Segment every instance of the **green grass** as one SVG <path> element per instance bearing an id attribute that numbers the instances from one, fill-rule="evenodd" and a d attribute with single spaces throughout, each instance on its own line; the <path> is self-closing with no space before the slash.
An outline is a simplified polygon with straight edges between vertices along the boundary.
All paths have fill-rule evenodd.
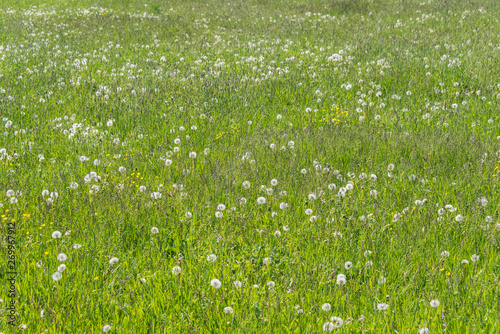
<path id="1" fill-rule="evenodd" d="M 321 333 L 335 315 L 344 321 L 336 333 L 427 333 L 496 333 L 500 331 L 499 276 L 500 81 L 499 2 L 491 0 L 471 1 L 358 0 L 224 1 L 53 1 L 0 1 L 0 114 L 4 134 L 0 134 L 0 187 L 1 255 L 0 333 L 40 333 L 100 333 L 107 324 L 113 333 Z M 16 299 L 9 296 L 9 233 L 15 233 Z M 15 325 L 9 324 L 9 304 L 15 302 Z M 219 290 L 210 285 L 213 278 L 222 282 Z M 339 274 L 345 275 L 346 285 L 338 285 Z M 206 259 L 211 253 L 218 257 L 213 263 Z M 100 177 L 85 181 L 92 171 Z M 52 279 L 60 267 L 62 279 Z M 68 255 L 65 261 L 57 260 L 60 253 Z M 234 313 L 223 312 L 229 305 Z"/>

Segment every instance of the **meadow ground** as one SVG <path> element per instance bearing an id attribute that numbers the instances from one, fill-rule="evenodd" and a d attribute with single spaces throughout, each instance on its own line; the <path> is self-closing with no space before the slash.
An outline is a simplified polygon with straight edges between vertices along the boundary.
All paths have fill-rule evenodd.
<path id="1" fill-rule="evenodd" d="M 0 332 L 5 333 L 192 333 L 500 333 L 499 183 L 500 149 L 500 2 L 493 0 L 433 1 L 413 0 L 248 0 L 206 1 L 0 0 L 0 143 L 1 299 Z"/>

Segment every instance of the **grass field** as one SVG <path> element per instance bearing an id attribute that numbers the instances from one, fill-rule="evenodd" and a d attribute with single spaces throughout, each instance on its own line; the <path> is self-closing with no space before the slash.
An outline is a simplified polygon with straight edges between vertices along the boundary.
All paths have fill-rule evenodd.
<path id="1" fill-rule="evenodd" d="M 0 333 L 58 333 L 500 333 L 500 186 L 500 2 L 495 0 L 322 0 L 174 1 L 0 0 L 0 152 L 1 290 Z"/>

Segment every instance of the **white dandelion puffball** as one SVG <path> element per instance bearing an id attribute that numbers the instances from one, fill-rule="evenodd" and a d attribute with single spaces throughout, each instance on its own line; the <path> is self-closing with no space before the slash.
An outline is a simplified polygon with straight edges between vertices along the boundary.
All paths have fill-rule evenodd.
<path id="1" fill-rule="evenodd" d="M 334 327 L 337 328 L 341 327 L 343 325 L 344 321 L 339 317 L 332 317 L 331 316 L 330 321 L 334 323 Z"/>
<path id="2" fill-rule="evenodd" d="M 165 160 L 165 165 L 168 166 L 170 166 L 172 164 L 172 160 L 168 159 Z"/>
<path id="3" fill-rule="evenodd" d="M 78 187 L 78 183 L 74 182 L 71 182 L 70 184 L 70 188 L 73 189 L 77 189 Z"/>
<path id="4" fill-rule="evenodd" d="M 197 155 L 196 152 L 190 152 L 189 154 L 189 158 L 194 159 L 198 156 Z"/>
<path id="5" fill-rule="evenodd" d="M 222 211 L 224 211 L 226 207 L 225 206 L 224 204 L 220 204 L 217 206 L 217 210 Z"/>
<path id="6" fill-rule="evenodd" d="M 274 232 L 274 236 L 278 238 L 281 236 L 281 232 L 277 230 L 277 231 Z"/>
<path id="7" fill-rule="evenodd" d="M 109 332 L 111 330 L 111 326 L 109 325 L 104 325 L 106 326 L 103 326 L 102 330 L 104 330 L 102 331 L 106 333 Z"/>
<path id="8" fill-rule="evenodd" d="M 109 264 L 112 265 L 118 262 L 119 260 L 118 258 L 114 257 L 109 260 Z"/>
<path id="9" fill-rule="evenodd" d="M 11 197 L 15 195 L 15 191 L 11 189 L 10 189 L 6 191 L 6 195 L 7 197 Z"/>
<path id="10" fill-rule="evenodd" d="M 243 188 L 245 189 L 249 189 L 251 187 L 251 183 L 248 181 L 244 181 L 242 184 Z"/>
<path id="11" fill-rule="evenodd" d="M 219 211 L 216 211 L 215 213 L 215 217 L 218 218 L 222 218 L 223 217 L 223 213 Z"/>
<path id="12" fill-rule="evenodd" d="M 210 262 L 215 262 L 217 258 L 218 257 L 214 254 L 211 254 L 207 256 L 207 261 Z"/>
<path id="13" fill-rule="evenodd" d="M 126 172 L 126 168 L 122 166 L 120 167 L 119 167 L 118 171 L 121 173 L 125 173 Z"/>
<path id="14" fill-rule="evenodd" d="M 471 256 L 471 261 L 473 262 L 477 262 L 479 260 L 479 256 L 475 254 Z"/>
<path id="15" fill-rule="evenodd" d="M 345 285 L 346 283 L 346 276 L 343 274 L 339 274 L 337 277 L 337 285 Z"/>
<path id="16" fill-rule="evenodd" d="M 331 309 L 331 304 L 327 303 L 324 303 L 322 306 L 322 310 L 326 312 L 329 312 Z"/>
<path id="17" fill-rule="evenodd" d="M 159 230 L 157 227 L 152 227 L 151 229 L 151 233 L 156 234 L 160 231 Z"/>
<path id="18" fill-rule="evenodd" d="M 373 253 L 369 250 L 367 250 L 364 252 L 364 256 L 367 257 L 371 255 Z"/>
<path id="19" fill-rule="evenodd" d="M 213 288 L 218 289 L 221 287 L 221 282 L 217 279 L 213 279 L 210 283 L 210 284 Z"/>
<path id="20" fill-rule="evenodd" d="M 375 190 L 370 190 L 370 196 L 375 197 L 377 196 L 378 192 Z"/>
<path id="21" fill-rule="evenodd" d="M 73 247 L 75 250 L 80 248 L 83 246 L 81 245 L 76 243 L 72 245 L 74 246 Z"/>
<path id="22" fill-rule="evenodd" d="M 346 270 L 350 270 L 351 269 L 353 265 L 352 262 L 349 261 L 345 263 L 344 266 Z"/>
<path id="23" fill-rule="evenodd" d="M 389 306 L 390 305 L 383 303 L 381 303 L 377 305 L 377 309 L 381 311 L 385 311 Z"/>
<path id="24" fill-rule="evenodd" d="M 276 186 L 278 183 L 279 182 L 275 179 L 272 179 L 270 182 L 272 186 Z"/>
<path id="25" fill-rule="evenodd" d="M 426 327 L 419 329 L 419 332 L 417 333 L 422 334 L 430 334 L 430 330 L 427 328 Z"/>
<path id="26" fill-rule="evenodd" d="M 429 304 L 430 304 L 431 307 L 436 308 L 438 307 L 440 303 L 439 302 L 438 300 L 431 300 Z"/>
<path id="27" fill-rule="evenodd" d="M 62 235 L 61 232 L 58 231 L 54 231 L 52 234 L 52 238 L 56 239 L 61 238 Z"/>
<path id="28" fill-rule="evenodd" d="M 177 266 L 174 266 L 172 269 L 172 274 L 177 276 L 178 275 L 181 273 L 181 267 Z"/>
<path id="29" fill-rule="evenodd" d="M 59 270 L 57 271 L 62 273 L 67 267 L 65 266 L 67 265 L 62 264 L 60 265 L 59 265 L 57 270 Z"/>
<path id="30" fill-rule="evenodd" d="M 58 271 L 56 272 L 52 275 L 53 280 L 56 281 L 60 280 L 62 278 L 62 274 Z"/>
<path id="31" fill-rule="evenodd" d="M 233 313 L 233 308 L 228 306 L 229 307 L 225 307 L 223 310 L 224 313 L 229 314 Z"/>
<path id="32" fill-rule="evenodd" d="M 445 250 L 446 251 L 442 251 L 440 255 L 442 257 L 449 257 L 449 252 Z"/>
<path id="33" fill-rule="evenodd" d="M 242 283 L 239 281 L 234 281 L 233 284 L 235 288 L 240 288 L 242 287 Z"/>
<path id="34" fill-rule="evenodd" d="M 264 204 L 266 203 L 266 199 L 264 197 L 260 197 L 257 199 L 257 203 L 260 204 Z"/>
<path id="35" fill-rule="evenodd" d="M 266 265 L 271 264 L 271 259 L 267 257 L 263 259 L 263 264 Z"/>
<path id="36" fill-rule="evenodd" d="M 460 214 L 456 216 L 455 219 L 457 222 L 460 222 L 464 220 L 466 218 L 462 215 Z"/>
<path id="37" fill-rule="evenodd" d="M 469 261 L 465 259 L 461 261 L 461 265 L 462 264 L 466 265 L 469 264 Z"/>
<path id="38" fill-rule="evenodd" d="M 313 209 L 306 209 L 305 212 L 306 215 L 311 215 L 313 211 L 311 210 Z"/>
<path id="39" fill-rule="evenodd" d="M 331 322 L 326 322 L 325 324 L 324 322 L 323 328 L 322 326 L 324 332 L 329 332 L 333 331 L 333 330 L 335 327 L 333 323 Z"/>
<path id="40" fill-rule="evenodd" d="M 60 253 L 57 257 L 57 260 L 62 262 L 66 260 L 67 258 L 67 257 L 64 253 Z"/>
<path id="41" fill-rule="evenodd" d="M 43 190 L 41 194 L 43 195 L 41 196 L 48 196 L 49 195 L 49 191 L 47 190 Z"/>

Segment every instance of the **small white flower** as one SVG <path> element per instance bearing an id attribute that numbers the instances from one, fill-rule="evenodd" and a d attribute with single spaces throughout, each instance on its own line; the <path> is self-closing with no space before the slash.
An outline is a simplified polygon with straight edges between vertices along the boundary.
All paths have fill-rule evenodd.
<path id="1" fill-rule="evenodd" d="M 281 232 L 277 230 L 277 231 L 274 232 L 274 236 L 278 238 L 281 236 Z"/>
<path id="2" fill-rule="evenodd" d="M 257 199 L 257 203 L 260 204 L 264 204 L 266 203 L 266 199 L 264 197 L 260 197 Z"/>
<path id="3" fill-rule="evenodd" d="M 466 218 L 460 214 L 456 216 L 455 219 L 457 222 L 460 222 L 464 220 Z"/>
<path id="4" fill-rule="evenodd" d="M 380 303 L 377 305 L 377 309 L 381 311 L 385 311 L 389 306 L 389 305 L 384 303 Z"/>
<path id="5" fill-rule="evenodd" d="M 327 303 L 324 303 L 322 306 L 322 310 L 326 312 L 329 312 L 331 309 L 331 304 Z"/>
<path id="6" fill-rule="evenodd" d="M 479 260 L 479 256 L 475 254 L 471 256 L 471 261 L 473 262 L 477 262 Z"/>
<path id="7" fill-rule="evenodd" d="M 121 173 L 125 173 L 126 172 L 126 168 L 122 166 L 120 167 L 119 167 L 118 171 Z"/>
<path id="8" fill-rule="evenodd" d="M 248 181 L 244 181 L 242 185 L 244 189 L 249 189 L 251 185 L 252 184 Z"/>
<path id="9" fill-rule="evenodd" d="M 226 207 L 225 206 L 224 204 L 220 204 L 217 206 L 217 210 L 222 211 L 224 211 Z"/>
<path id="10" fill-rule="evenodd" d="M 106 333 L 109 332 L 111 330 L 111 326 L 109 325 L 104 325 L 106 326 L 103 326 L 102 330 L 104 330 L 102 331 Z"/>
<path id="11" fill-rule="evenodd" d="M 442 251 L 440 255 L 442 257 L 448 257 L 449 256 L 449 252 L 445 250 L 446 251 Z"/>
<path id="12" fill-rule="evenodd" d="M 351 269 L 353 265 L 352 262 L 349 261 L 345 263 L 344 266 L 346 270 L 350 270 Z"/>
<path id="13" fill-rule="evenodd" d="M 160 230 L 156 227 L 152 227 L 151 230 L 151 231 L 153 234 L 157 234 L 159 231 Z"/>
<path id="14" fill-rule="evenodd" d="M 346 283 L 346 276 L 343 274 L 339 274 L 337 277 L 337 285 L 345 285 Z"/>
<path id="15" fill-rule="evenodd" d="M 311 210 L 313 209 L 306 209 L 305 212 L 306 215 L 311 215 L 313 211 Z"/>
<path id="16" fill-rule="evenodd" d="M 53 280 L 56 281 L 60 280 L 62 277 L 61 273 L 58 271 L 56 272 L 52 275 Z"/>
<path id="17" fill-rule="evenodd" d="M 189 158 L 194 159 L 198 156 L 197 155 L 196 152 L 190 152 L 189 154 Z"/>
<path id="18" fill-rule="evenodd" d="M 57 231 L 54 231 L 52 234 L 52 238 L 56 239 L 61 237 L 62 236 L 61 232 Z"/>
<path id="19" fill-rule="evenodd" d="M 229 307 L 225 307 L 223 310 L 224 313 L 229 314 L 233 313 L 233 308 L 228 306 Z"/>
<path id="20" fill-rule="evenodd" d="M 67 258 L 67 257 L 64 253 L 60 253 L 57 257 L 57 260 L 62 262 L 66 260 Z"/>
<path id="21" fill-rule="evenodd" d="M 59 265 L 57 270 L 62 273 L 67 267 L 65 266 L 67 265 L 62 264 L 60 265 Z"/>
<path id="22" fill-rule="evenodd" d="M 239 281 L 234 281 L 233 284 L 235 288 L 240 288 L 242 287 L 242 283 Z"/>
<path id="23" fill-rule="evenodd" d="M 174 266 L 172 269 L 172 274 L 177 276 L 178 275 L 181 273 L 181 267 L 177 266 Z"/>
<path id="24" fill-rule="evenodd" d="M 469 261 L 465 259 L 461 261 L 461 265 L 462 264 L 466 265 L 469 264 Z"/>
<path id="25" fill-rule="evenodd" d="M 216 288 L 214 289 L 219 289 L 221 286 L 221 282 L 217 279 L 213 279 L 210 283 L 212 287 Z"/>
<path id="26" fill-rule="evenodd" d="M 436 308 L 438 307 L 440 303 L 439 302 L 438 300 L 431 300 L 429 304 L 430 304 L 431 307 Z"/>
<path id="27" fill-rule="evenodd" d="M 333 331 L 333 330 L 335 327 L 333 323 L 331 322 L 327 322 L 323 324 L 323 328 L 322 326 L 324 332 L 329 332 Z"/>
<path id="28" fill-rule="evenodd" d="M 207 261 L 210 262 L 215 262 L 217 260 L 217 256 L 215 254 L 211 254 L 207 256 Z"/>

